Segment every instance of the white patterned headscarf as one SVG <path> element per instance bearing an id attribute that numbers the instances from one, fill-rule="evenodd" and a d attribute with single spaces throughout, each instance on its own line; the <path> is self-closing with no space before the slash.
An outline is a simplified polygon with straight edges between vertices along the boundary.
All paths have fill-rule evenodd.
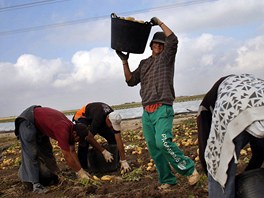
<path id="1" fill-rule="evenodd" d="M 253 123 L 260 120 L 264 121 L 264 81 L 248 74 L 244 74 L 242 75 L 234 75 L 227 78 L 222 82 L 218 89 L 218 96 L 213 113 L 210 134 L 207 142 L 207 146 L 205 152 L 205 160 L 207 165 L 207 169 L 214 179 L 220 183 L 222 187 L 224 187 L 227 179 L 227 175 L 228 165 L 232 158 L 235 157 L 235 146 L 233 142 L 233 139 Z M 264 137 L 264 131 L 260 131 L 257 137 L 260 136 Z"/>

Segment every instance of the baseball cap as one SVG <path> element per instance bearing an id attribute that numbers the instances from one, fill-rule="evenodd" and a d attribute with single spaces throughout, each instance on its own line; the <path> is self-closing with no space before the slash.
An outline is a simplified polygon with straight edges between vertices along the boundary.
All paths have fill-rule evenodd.
<path id="1" fill-rule="evenodd" d="M 150 43 L 150 47 L 151 47 L 153 42 L 161 43 L 164 44 L 165 42 L 166 37 L 164 33 L 165 32 L 156 32 L 153 37 L 152 41 Z"/>
<path id="2" fill-rule="evenodd" d="M 110 120 L 114 130 L 117 131 L 121 131 L 121 121 L 122 119 L 120 114 L 114 111 L 112 112 L 107 116 L 109 116 L 109 120 Z"/>

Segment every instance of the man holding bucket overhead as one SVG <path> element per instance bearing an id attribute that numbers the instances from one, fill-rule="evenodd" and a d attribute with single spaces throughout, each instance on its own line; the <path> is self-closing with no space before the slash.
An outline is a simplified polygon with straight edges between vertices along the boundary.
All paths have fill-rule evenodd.
<path id="1" fill-rule="evenodd" d="M 144 108 L 142 118 L 143 132 L 149 151 L 149 152 L 155 163 L 157 168 L 159 181 L 162 185 L 158 188 L 162 190 L 167 189 L 176 184 L 176 178 L 171 169 L 171 166 L 180 174 L 188 177 L 189 184 L 193 185 L 197 183 L 199 179 L 199 175 L 195 168 L 195 164 L 190 158 L 186 157 L 183 153 L 172 140 L 172 127 L 174 115 L 173 107 L 172 106 L 175 99 L 175 95 L 173 83 L 175 62 L 175 58 L 177 50 L 178 40 L 175 34 L 161 21 L 157 17 L 153 17 L 150 22 L 154 25 L 159 25 L 163 31 L 155 33 L 151 42 L 150 43 L 150 47 L 152 51 L 152 55 L 148 58 L 141 61 L 138 67 L 135 71 L 131 72 L 128 63 L 129 53 L 125 54 L 119 51 L 115 51 L 122 61 L 126 81 L 129 86 L 134 86 L 140 83 L 141 87 L 140 93 L 142 100 L 142 104 Z"/>

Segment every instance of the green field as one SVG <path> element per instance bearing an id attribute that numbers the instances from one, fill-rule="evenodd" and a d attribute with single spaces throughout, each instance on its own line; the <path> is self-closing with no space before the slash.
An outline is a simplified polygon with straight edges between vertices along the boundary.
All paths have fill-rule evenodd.
<path id="1" fill-rule="evenodd" d="M 142 106 L 140 102 L 132 102 L 130 103 L 126 103 L 118 105 L 114 105 L 111 107 L 115 110 L 121 109 L 134 108 Z M 176 98 L 175 102 L 183 102 L 187 101 L 198 100 L 202 99 L 204 95 L 202 94 L 203 95 L 186 96 L 180 96 Z M 11 117 L 6 117 L 0 118 L 0 123 L 7 122 L 12 122 L 14 121 L 16 117 L 14 116 L 9 116 Z M 76 109 L 72 110 L 66 110 L 62 112 L 66 115 L 71 115 L 73 114 L 78 110 Z"/>

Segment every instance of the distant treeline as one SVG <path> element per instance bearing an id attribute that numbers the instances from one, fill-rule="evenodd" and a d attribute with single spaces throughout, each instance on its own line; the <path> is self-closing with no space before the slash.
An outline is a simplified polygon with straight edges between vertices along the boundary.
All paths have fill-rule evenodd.
<path id="1" fill-rule="evenodd" d="M 142 106 L 140 102 L 132 102 L 130 103 L 126 103 L 118 105 L 112 105 L 111 107 L 115 110 L 124 109 L 140 107 Z M 181 102 L 197 100 L 201 100 L 204 96 L 204 94 L 200 94 L 202 95 L 186 96 L 182 96 L 176 97 L 175 103 L 176 102 Z M 7 122 L 12 122 L 14 121 L 16 117 L 15 116 L 12 116 L 8 117 L 0 118 L 0 123 Z M 62 112 L 66 115 L 70 115 L 74 114 L 77 110 L 77 109 L 73 110 L 66 110 Z"/>

